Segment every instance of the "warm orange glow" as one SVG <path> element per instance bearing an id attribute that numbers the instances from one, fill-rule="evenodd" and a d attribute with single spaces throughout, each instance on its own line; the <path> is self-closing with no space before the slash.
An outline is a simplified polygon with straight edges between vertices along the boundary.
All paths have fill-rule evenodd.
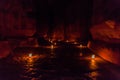
<path id="1" fill-rule="evenodd" d="M 115 51 L 112 51 L 112 49 L 105 47 L 107 48 L 103 48 L 99 49 L 98 53 L 99 55 L 100 56 L 104 59 L 112 63 L 119 64 L 119 52 Z"/>
<path id="2" fill-rule="evenodd" d="M 83 53 L 80 53 L 80 56 L 83 56 Z"/>
<path id="3" fill-rule="evenodd" d="M 87 47 L 90 48 L 91 42 L 89 41 L 88 40 Z"/>
<path id="4" fill-rule="evenodd" d="M 89 77 L 93 78 L 91 79 L 93 80 L 97 80 L 97 78 L 99 75 L 99 73 L 95 71 L 90 73 L 89 72 Z"/>
<path id="5" fill-rule="evenodd" d="M 81 49 L 83 47 L 81 43 L 80 46 Z"/>
<path id="6" fill-rule="evenodd" d="M 34 60 L 32 58 L 28 58 L 27 62 L 32 63 Z"/>
<path id="7" fill-rule="evenodd" d="M 17 58 L 17 61 L 21 61 L 25 62 L 24 61 L 28 63 L 33 63 L 40 58 L 44 58 L 46 56 L 44 55 L 38 55 L 36 54 L 34 55 L 31 53 L 27 55 L 22 56 L 24 57 L 19 58 L 19 60 Z"/>
<path id="8" fill-rule="evenodd" d="M 56 45 L 56 43 L 53 44 Z"/>
<path id="9" fill-rule="evenodd" d="M 51 45 L 51 49 L 55 48 L 54 47 L 54 45 Z"/>
<path id="10" fill-rule="evenodd" d="M 30 52 L 29 57 L 32 57 L 32 53 L 31 54 Z"/>
<path id="11" fill-rule="evenodd" d="M 92 69 L 96 69 L 97 67 L 96 62 L 93 58 L 91 61 L 90 68 Z"/>
<path id="12" fill-rule="evenodd" d="M 66 42 L 69 42 L 69 40 L 66 40 Z"/>
<path id="13" fill-rule="evenodd" d="M 77 42 L 74 42 L 74 44 L 77 44 Z"/>
<path id="14" fill-rule="evenodd" d="M 91 65 L 95 65 L 95 60 L 92 59 L 91 61 Z"/>
<path id="15" fill-rule="evenodd" d="M 52 39 L 50 42 L 53 43 Z"/>
<path id="16" fill-rule="evenodd" d="M 85 45 L 80 44 L 80 45 L 76 47 L 80 48 L 87 48 L 87 46 Z"/>
<path id="17" fill-rule="evenodd" d="M 95 59 L 95 55 L 94 54 L 90 57 L 93 59 Z"/>
<path id="18" fill-rule="evenodd" d="M 107 20 L 109 21 L 105 21 L 105 22 L 108 26 L 109 27 L 113 29 L 115 28 L 115 22 L 111 20 Z"/>

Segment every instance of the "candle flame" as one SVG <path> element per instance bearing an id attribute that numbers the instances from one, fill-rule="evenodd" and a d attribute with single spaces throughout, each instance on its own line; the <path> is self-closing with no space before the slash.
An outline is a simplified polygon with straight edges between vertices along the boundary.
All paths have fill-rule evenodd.
<path id="1" fill-rule="evenodd" d="M 54 45 L 51 45 L 51 49 L 55 48 L 54 47 Z"/>
<path id="2" fill-rule="evenodd" d="M 80 47 L 82 47 L 82 44 L 80 44 Z"/>
<path id="3" fill-rule="evenodd" d="M 95 57 L 94 53 L 91 57 L 92 57 L 93 60 Z"/>
<path id="4" fill-rule="evenodd" d="M 32 53 L 31 54 L 30 52 L 29 57 L 32 57 Z"/>

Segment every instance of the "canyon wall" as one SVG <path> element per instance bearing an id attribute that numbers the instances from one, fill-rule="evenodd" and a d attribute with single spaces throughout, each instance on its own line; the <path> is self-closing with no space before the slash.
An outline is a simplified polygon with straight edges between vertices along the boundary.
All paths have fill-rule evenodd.
<path id="1" fill-rule="evenodd" d="M 90 42 L 90 44 L 89 48 L 95 52 L 97 54 L 104 59 L 110 62 L 115 64 L 120 65 L 120 28 L 119 23 L 115 22 L 117 21 L 107 20 L 109 21 L 105 21 L 100 24 L 94 25 L 93 28 L 92 26 L 90 30 L 92 37 L 93 40 Z"/>

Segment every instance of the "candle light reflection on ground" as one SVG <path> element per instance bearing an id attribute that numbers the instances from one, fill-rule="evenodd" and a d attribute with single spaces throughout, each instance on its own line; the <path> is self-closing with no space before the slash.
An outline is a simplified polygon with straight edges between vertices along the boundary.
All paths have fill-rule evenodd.
<path id="1" fill-rule="evenodd" d="M 89 49 L 81 48 L 83 49 L 77 48 L 72 48 L 68 47 L 70 48 L 52 48 L 54 49 L 48 48 L 39 48 L 29 49 L 28 47 L 28 50 L 25 48 L 15 51 L 14 55 L 9 59 L 15 61 L 15 66 L 11 64 L 13 63 L 9 61 L 10 62 L 9 64 L 5 63 L 4 64 L 4 65 L 8 65 L 7 69 L 8 71 L 6 71 L 6 70 L 6 67 L 0 67 L 1 71 L 0 74 L 1 74 L 2 71 L 5 71 L 7 72 L 3 75 L 7 76 L 9 79 L 3 79 L 6 77 L 0 76 L 1 79 L 1 77 L 4 78 L 0 80 L 59 80 L 59 79 L 62 80 L 110 80 L 114 78 L 108 75 L 111 75 L 111 73 L 106 74 L 107 72 L 107 70 L 103 68 L 109 64 L 107 62 L 102 59 L 98 56 L 94 54 L 95 55 L 94 58 L 92 58 L 93 52 L 92 53 Z M 11 74 L 10 75 L 11 69 L 13 73 L 14 70 L 16 71 L 20 71 L 17 73 L 16 72 Z M 17 68 L 17 67 L 21 69 L 14 69 L 15 68 Z M 19 79 L 17 79 L 17 78 L 16 77 L 19 77 Z M 0 63 L 1 64 L 4 62 Z M 8 72 L 9 70 L 10 72 Z M 13 76 L 17 76 L 15 77 Z M 12 78 L 16 78 L 14 79 Z M 116 78 L 115 80 L 117 80 Z"/>

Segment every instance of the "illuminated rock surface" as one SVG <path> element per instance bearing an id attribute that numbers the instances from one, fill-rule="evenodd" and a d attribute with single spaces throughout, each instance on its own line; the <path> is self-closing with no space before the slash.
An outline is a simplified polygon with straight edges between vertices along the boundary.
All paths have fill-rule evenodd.
<path id="1" fill-rule="evenodd" d="M 114 64 L 120 65 L 119 62 L 120 64 L 120 28 L 119 24 L 118 24 L 113 21 L 108 21 L 104 22 L 98 25 L 95 25 L 95 26 L 90 29 L 92 30 L 90 30 L 94 41 L 91 42 L 91 44 L 90 48 L 94 51 L 100 56 L 104 59 L 111 62 L 112 63 L 116 63 Z"/>
<path id="2" fill-rule="evenodd" d="M 120 43 L 120 26 L 119 25 L 117 26 L 118 25 L 114 23 L 116 22 L 111 22 L 105 21 L 107 22 L 104 22 L 100 24 L 93 26 L 90 31 L 91 31 L 92 36 L 94 40 L 99 40 L 112 43 Z"/>

